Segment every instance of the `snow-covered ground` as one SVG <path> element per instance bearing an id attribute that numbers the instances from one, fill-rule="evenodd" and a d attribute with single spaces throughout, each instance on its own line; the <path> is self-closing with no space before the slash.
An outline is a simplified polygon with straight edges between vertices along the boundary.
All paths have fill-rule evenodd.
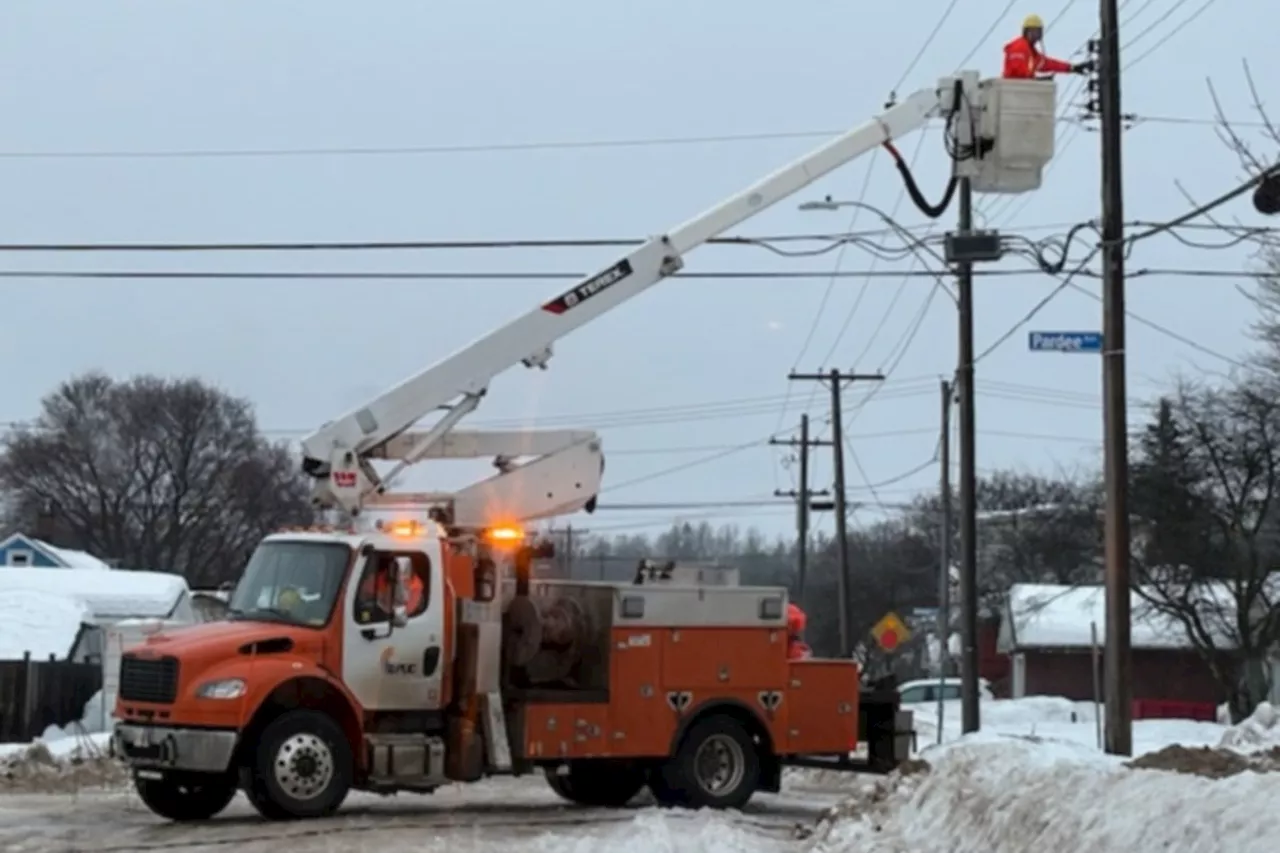
<path id="1" fill-rule="evenodd" d="M 608 851 L 692 853 L 803 853 L 808 842 L 796 825 L 812 828 L 823 813 L 839 802 L 840 792 L 807 790 L 799 796 L 761 795 L 743 814 L 666 811 L 640 805 L 629 809 L 583 809 L 560 802 L 540 778 L 502 779 L 446 788 L 431 796 L 406 795 L 393 797 L 353 794 L 335 818 L 297 823 L 264 823 L 240 797 L 222 817 L 204 825 L 175 826 L 158 820 L 129 791 L 81 792 L 76 797 L 40 795 L 0 796 L 0 850 L 30 853 L 76 850 L 115 853 L 162 849 L 248 853 L 310 853 L 369 850 L 391 853 L 473 853 L 498 850 L 541 851 L 548 853 L 604 853 Z"/>
<path id="2" fill-rule="evenodd" d="M 744 814 L 691 813 L 653 809 L 587 810 L 564 806 L 539 778 L 493 780 L 476 785 L 451 786 L 430 797 L 353 795 L 338 818 L 301 824 L 262 824 L 241 801 L 223 818 L 204 826 L 172 826 L 156 820 L 135 798 L 117 765 L 104 759 L 106 736 L 51 732 L 41 745 L 0 746 L 0 849 L 22 851 L 88 849 L 117 852 L 178 846 L 185 850 L 275 851 L 283 842 L 298 853 L 371 847 L 387 851 L 474 851 L 504 848 L 562 853 L 636 850 L 789 853 L 1023 853 L 1050 845 L 1099 853 L 1157 850 L 1180 853 L 1272 851 L 1280 834 L 1280 772 L 1250 772 L 1280 770 L 1280 713 L 1267 704 L 1238 727 L 1174 720 L 1140 721 L 1134 726 L 1140 759 L 1133 762 L 1103 755 L 1096 745 L 1092 707 L 1049 697 L 983 703 L 983 732 L 958 739 L 958 725 L 945 724 L 943 746 L 922 738 L 918 760 L 888 779 L 800 771 L 789 774 L 782 796 L 761 795 Z M 66 794 L 75 791 L 77 805 L 69 810 Z"/>
<path id="3" fill-rule="evenodd" d="M 984 706 L 984 731 L 951 741 L 944 725 L 944 745 L 925 747 L 911 773 L 866 784 L 828 817 L 814 837 L 812 853 L 967 853 L 1012 853 L 1055 848 L 1103 853 L 1155 850 L 1177 853 L 1274 851 L 1280 834 L 1280 771 L 1280 726 L 1275 709 L 1263 704 L 1251 719 L 1234 728 L 1181 721 L 1140 721 L 1135 726 L 1135 752 L 1148 754 L 1134 762 L 1101 754 L 1092 741 L 1092 721 L 1072 722 L 1070 703 L 1040 698 Z M 999 732 L 1032 725 L 1039 731 Z"/>

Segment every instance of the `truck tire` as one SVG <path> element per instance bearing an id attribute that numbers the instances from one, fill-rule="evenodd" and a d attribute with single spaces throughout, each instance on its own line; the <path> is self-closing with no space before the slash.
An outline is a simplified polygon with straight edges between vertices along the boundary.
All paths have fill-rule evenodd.
<path id="1" fill-rule="evenodd" d="M 757 789 L 761 772 L 761 764 L 756 744 L 742 725 L 728 715 L 714 715 L 696 722 L 682 739 L 674 755 L 660 768 L 650 786 L 660 804 L 690 808 L 739 809 L 749 801 Z"/>
<path id="2" fill-rule="evenodd" d="M 151 811 L 161 817 L 178 822 L 188 822 L 209 820 L 222 812 L 230 803 L 237 791 L 234 777 L 211 775 L 204 777 L 194 775 L 188 778 L 169 778 L 158 780 L 140 778 L 134 775 L 134 785 L 140 798 Z"/>
<path id="3" fill-rule="evenodd" d="M 283 820 L 322 817 L 334 813 L 341 805 L 350 789 L 354 773 L 352 753 L 344 732 L 332 718 L 316 711 L 296 710 L 281 715 L 263 730 L 253 762 L 248 798 L 261 815 L 270 820 Z"/>
<path id="4" fill-rule="evenodd" d="M 596 761 L 571 763 L 567 774 L 558 774 L 556 768 L 548 768 L 544 771 L 549 785 L 555 793 L 564 799 L 579 805 L 599 807 L 621 808 L 633 800 L 645 785 L 646 779 L 643 770 L 629 765 L 600 760 Z"/>

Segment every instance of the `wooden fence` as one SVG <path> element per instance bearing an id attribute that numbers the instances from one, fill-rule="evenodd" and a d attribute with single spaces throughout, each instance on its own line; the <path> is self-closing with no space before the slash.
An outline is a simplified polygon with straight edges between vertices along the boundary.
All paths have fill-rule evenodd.
<path id="1" fill-rule="evenodd" d="M 28 653 L 24 660 L 0 660 L 0 743 L 29 742 L 40 736 L 50 725 L 64 726 L 81 720 L 86 704 L 102 686 L 103 675 L 101 663 L 80 663 L 55 660 L 33 660 Z"/>

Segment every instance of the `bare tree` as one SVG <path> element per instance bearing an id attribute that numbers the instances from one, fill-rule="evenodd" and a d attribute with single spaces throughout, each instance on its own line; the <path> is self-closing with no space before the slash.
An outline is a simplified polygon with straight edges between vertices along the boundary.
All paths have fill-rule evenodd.
<path id="1" fill-rule="evenodd" d="M 1098 581 L 1102 544 L 1100 514 L 1102 503 L 1101 485 L 1096 475 L 1067 475 L 1052 477 L 998 470 L 978 481 L 977 495 L 979 567 L 979 594 L 984 607 L 999 608 L 1009 588 L 1014 583 L 1087 584 Z M 936 494 L 918 500 L 910 514 L 915 526 L 925 533 L 929 542 L 940 542 L 940 500 Z M 957 556 L 959 512 L 953 512 L 951 554 Z M 958 507 L 958 498 L 953 495 L 953 507 Z"/>
<path id="2" fill-rule="evenodd" d="M 91 373 L 68 380 L 44 400 L 39 418 L 7 436 L 0 447 L 0 488 L 12 508 L 12 524 L 29 529 L 38 515 L 52 511 L 60 543 L 87 550 L 128 567 L 182 573 L 194 585 L 212 585 L 236 577 L 259 537 L 282 525 L 309 523 L 313 517 L 305 487 L 287 448 L 267 442 L 258 430 L 250 404 L 194 379 L 168 380 L 146 375 L 119 383 L 101 374 Z"/>
<path id="3" fill-rule="evenodd" d="M 1280 643 L 1280 577 L 1277 573 L 1280 555 L 1280 400 L 1266 384 L 1246 381 L 1220 387 L 1185 384 L 1160 402 L 1155 419 L 1136 444 L 1131 508 L 1143 533 L 1135 560 L 1136 590 L 1145 604 L 1136 615 L 1181 631 L 1206 662 L 1230 698 L 1234 713 L 1247 714 L 1270 690 L 1269 656 Z"/>

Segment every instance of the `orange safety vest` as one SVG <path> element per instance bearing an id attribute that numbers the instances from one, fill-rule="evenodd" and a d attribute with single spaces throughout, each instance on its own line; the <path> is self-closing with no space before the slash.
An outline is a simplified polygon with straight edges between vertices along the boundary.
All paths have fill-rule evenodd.
<path id="1" fill-rule="evenodd" d="M 1003 79 L 1034 79 L 1041 74 L 1068 73 L 1072 72 L 1072 65 L 1064 61 L 1043 55 L 1025 36 L 1019 36 L 1005 45 L 1004 54 Z"/>
<path id="2" fill-rule="evenodd" d="M 392 579 L 378 570 L 362 583 L 361 597 L 367 599 L 373 599 L 386 610 L 390 611 L 394 599 Z M 421 605 L 425 590 L 423 581 L 416 572 L 411 573 L 408 584 L 408 599 L 406 603 L 406 611 L 411 614 L 415 613 Z"/>
<path id="3" fill-rule="evenodd" d="M 789 660 L 796 660 L 808 658 L 812 653 L 810 647 L 803 641 L 803 634 L 807 624 L 807 615 L 796 605 L 792 603 L 788 604 L 787 618 L 788 638 L 787 655 Z"/>

